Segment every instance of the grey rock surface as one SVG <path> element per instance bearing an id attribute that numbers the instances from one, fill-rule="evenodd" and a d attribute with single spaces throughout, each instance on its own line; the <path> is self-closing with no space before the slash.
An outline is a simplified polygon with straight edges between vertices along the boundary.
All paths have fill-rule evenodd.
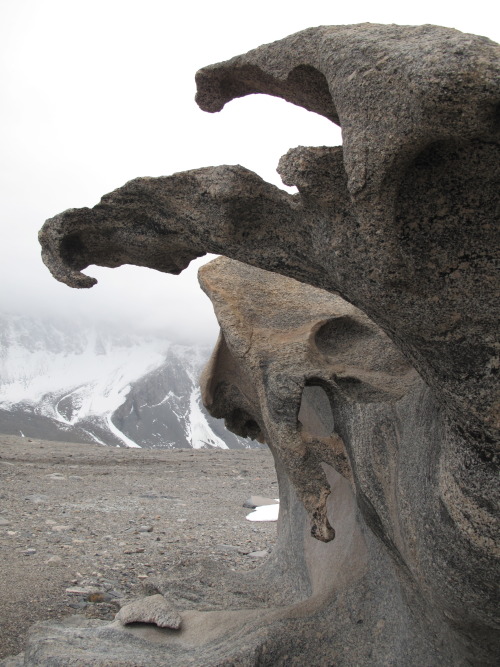
<path id="1" fill-rule="evenodd" d="M 278 504 L 279 500 L 268 498 L 261 496 L 251 496 L 243 503 L 243 507 L 254 509 L 257 507 L 270 505 L 274 504 Z"/>
<path id="2" fill-rule="evenodd" d="M 184 172 L 167 177 L 136 179 L 107 195 L 92 209 L 71 209 L 49 220 L 41 230 L 42 256 L 56 278 L 74 287 L 91 287 L 96 281 L 80 271 L 92 263 L 112 267 L 129 262 L 176 274 L 204 252 L 219 253 L 338 293 L 365 312 L 390 335 L 441 399 L 454 408 L 459 425 L 473 440 L 481 430 L 484 448 L 489 449 L 496 423 L 496 336 L 499 304 L 492 287 L 497 279 L 491 250 L 497 241 L 498 151 L 499 47 L 490 40 L 435 26 L 408 27 L 364 25 L 311 29 L 198 73 L 199 99 L 205 109 L 221 108 L 221 85 L 229 98 L 243 94 L 238 80 L 250 70 L 256 79 L 249 92 L 280 93 L 283 79 L 294 81 L 306 109 L 312 96 L 324 100 L 327 93 L 343 128 L 344 147 L 294 148 L 280 162 L 279 170 L 285 182 L 299 187 L 299 196 L 287 194 L 240 166 L 223 166 Z"/>
<path id="3" fill-rule="evenodd" d="M 135 601 L 121 608 L 115 617 L 124 625 L 139 622 L 153 624 L 162 628 L 170 628 L 176 630 L 180 628 L 182 620 L 174 606 L 164 597 L 160 594 L 155 594 Z"/>
<path id="4" fill-rule="evenodd" d="M 236 665 L 494 665 L 500 652 L 497 589 L 499 571 L 498 486 L 498 296 L 494 249 L 498 246 L 500 48 L 488 39 L 434 26 L 363 25 L 311 28 L 197 73 L 198 102 L 205 111 L 218 111 L 231 99 L 254 93 L 274 94 L 341 124 L 344 147 L 294 148 L 280 160 L 279 171 L 285 183 L 299 188 L 296 196 L 283 192 L 241 167 L 212 167 L 154 179 L 137 179 L 104 197 L 94 209 L 72 209 L 47 221 L 40 234 L 44 260 L 56 278 L 74 287 L 91 287 L 96 281 L 80 272 L 92 263 L 111 267 L 129 262 L 176 274 L 204 252 L 217 252 L 257 268 L 220 258 L 200 272 L 202 285 L 212 300 L 223 332 L 203 380 L 204 403 L 236 433 L 267 442 L 274 455 L 280 486 L 280 514 L 277 547 L 259 570 L 261 583 L 280 591 L 265 607 L 181 612 L 183 628 L 176 638 L 141 628 L 131 636 L 112 626 L 63 635 L 50 647 L 35 637 L 27 649 L 50 664 L 51 657 L 80 649 L 84 655 L 91 637 L 115 647 L 116 663 L 104 662 L 97 652 L 89 664 L 117 664 L 132 645 L 148 664 L 163 664 Z"/>

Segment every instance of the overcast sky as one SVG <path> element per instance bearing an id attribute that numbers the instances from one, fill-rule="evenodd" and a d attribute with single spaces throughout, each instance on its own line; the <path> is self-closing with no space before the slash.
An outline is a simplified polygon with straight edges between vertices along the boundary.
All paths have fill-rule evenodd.
<path id="1" fill-rule="evenodd" d="M 295 145 L 340 145 L 340 131 L 326 119 L 279 100 L 259 95 L 232 101 L 220 114 L 205 114 L 194 104 L 196 70 L 311 26 L 368 22 L 410 24 L 434 23 L 500 40 L 500 26 L 492 0 L 476 0 L 472 3 L 423 0 L 417 3 L 364 0 L 345 3 L 317 0 L 254 0 L 245 4 L 233 1 L 105 0 L 0 0 L 0 81 L 2 96 L 0 107 L 0 313 L 9 310 L 35 315 L 63 313 L 66 317 L 110 318 L 129 326 L 160 327 L 176 337 L 209 342 L 216 336 L 217 327 L 210 303 L 197 286 L 196 269 L 203 260 L 195 261 L 179 278 L 136 267 L 113 269 L 92 267 L 86 271 L 100 280 L 91 290 L 73 290 L 54 281 L 41 262 L 36 233 L 46 218 L 68 208 L 96 205 L 102 195 L 138 176 L 157 176 L 210 165 L 241 164 L 280 186 L 275 170 L 280 156 Z"/>

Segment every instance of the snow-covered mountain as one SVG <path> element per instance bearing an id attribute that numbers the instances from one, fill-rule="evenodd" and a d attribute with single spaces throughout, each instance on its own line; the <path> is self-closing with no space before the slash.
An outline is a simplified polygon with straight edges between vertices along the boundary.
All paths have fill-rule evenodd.
<path id="1" fill-rule="evenodd" d="M 0 433 L 40 438 L 133 447 L 205 447 L 238 448 L 258 445 L 237 437 L 226 430 L 222 421 L 210 417 L 201 403 L 198 378 L 210 352 L 209 348 L 190 347 L 172 343 L 160 336 L 127 334 L 109 326 L 85 326 L 80 323 L 42 321 L 18 316 L 0 317 Z"/>

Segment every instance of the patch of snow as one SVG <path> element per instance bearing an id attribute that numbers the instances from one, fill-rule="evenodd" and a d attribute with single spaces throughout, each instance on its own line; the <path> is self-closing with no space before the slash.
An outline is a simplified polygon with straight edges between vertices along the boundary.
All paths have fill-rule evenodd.
<path id="1" fill-rule="evenodd" d="M 276 521 L 278 520 L 279 510 L 279 500 L 275 499 L 278 500 L 278 504 L 266 505 L 258 507 L 253 511 L 246 516 L 246 519 L 253 522 Z"/>
<path id="2" fill-rule="evenodd" d="M 188 435 L 188 439 L 194 449 L 201 449 L 207 446 L 217 447 L 223 449 L 229 449 L 226 443 L 213 432 L 208 423 L 205 416 L 202 411 L 200 406 L 201 398 L 200 388 L 196 387 L 192 391 L 190 397 L 190 407 L 189 420 L 187 425 Z"/>
<path id="3" fill-rule="evenodd" d="M 159 403 L 153 404 L 150 407 L 152 408 L 157 407 L 166 403 L 173 397 L 178 397 L 170 390 L 168 393 Z"/>
<path id="4" fill-rule="evenodd" d="M 116 339 L 99 335 L 94 328 L 72 332 L 59 331 L 53 326 L 41 327 L 40 323 L 31 329 L 27 324 L 11 322 L 8 328 L 8 335 L 0 355 L 0 405 L 5 408 L 17 404 L 38 404 L 47 393 L 70 394 L 82 386 L 91 384 L 106 395 L 111 384 L 124 386 L 162 364 L 171 343 L 161 339 L 152 339 L 145 341 L 135 337 Z M 109 408 L 100 411 L 99 405 L 94 405 L 93 414 L 101 414 Z M 98 346 L 101 353 L 95 353 Z"/>
<path id="5" fill-rule="evenodd" d="M 99 444 L 106 446 L 106 443 L 104 442 L 100 439 L 93 433 L 86 429 L 81 429 L 90 436 L 93 440 Z"/>
<path id="6" fill-rule="evenodd" d="M 17 405 L 32 406 L 37 414 L 53 419 L 68 426 L 73 426 L 84 419 L 101 416 L 108 425 L 111 421 L 111 416 L 125 400 L 133 382 L 162 365 L 171 343 L 160 338 L 146 340 L 135 337 L 98 334 L 94 328 L 80 329 L 71 332 L 57 329 L 54 325 L 45 325 L 20 320 L 9 322 L 4 331 L 4 339 L 0 356 L 0 407 L 8 410 Z M 128 446 L 139 446 L 120 432 L 112 431 Z"/>
<path id="7" fill-rule="evenodd" d="M 119 429 L 112 420 L 119 407 L 138 393 L 140 408 L 146 410 L 166 406 L 166 415 L 170 412 L 176 417 L 190 445 L 197 449 L 209 447 L 228 448 L 225 442 L 214 433 L 202 409 L 200 392 L 198 385 L 201 370 L 209 355 L 209 349 L 175 344 L 160 336 L 139 336 L 126 334 L 118 328 L 97 328 L 74 322 L 52 322 L 21 317 L 3 318 L 0 314 L 0 408 L 35 414 L 56 421 L 60 430 L 71 432 L 75 426 L 82 428 L 96 443 L 105 444 L 93 431 L 92 423 L 99 424 L 98 435 L 105 438 L 107 429 L 124 445 L 135 448 L 140 446 Z M 153 395 L 159 403 L 148 406 L 149 395 L 141 394 L 141 381 L 153 372 L 154 387 L 165 386 L 164 392 Z M 163 447 L 166 434 L 153 433 Z M 158 410 L 154 415 L 155 426 L 160 430 L 161 417 L 157 419 Z M 134 412 L 137 403 L 133 401 L 129 412 Z M 180 397 L 169 387 L 169 381 L 176 391 L 181 392 Z M 180 443 L 167 443 L 171 447 Z"/>
<path id="8" fill-rule="evenodd" d="M 112 421 L 110 413 L 106 418 L 106 422 L 110 431 L 124 443 L 127 447 L 132 448 L 141 448 L 139 445 L 129 438 L 119 430 Z"/>

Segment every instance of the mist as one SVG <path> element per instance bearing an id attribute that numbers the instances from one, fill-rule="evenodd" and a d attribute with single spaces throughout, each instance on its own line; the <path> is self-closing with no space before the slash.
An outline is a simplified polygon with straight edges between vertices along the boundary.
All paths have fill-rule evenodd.
<path id="1" fill-rule="evenodd" d="M 178 277 L 130 266 L 112 270 L 91 266 L 86 272 L 100 280 L 91 290 L 73 290 L 56 282 L 41 262 L 36 233 L 46 219 L 65 209 L 96 205 L 102 195 L 139 176 L 158 176 L 211 165 L 241 164 L 280 187 L 284 187 L 275 171 L 280 156 L 296 145 L 340 145 L 341 130 L 322 117 L 278 99 L 257 95 L 231 102 L 220 114 L 206 114 L 196 107 L 194 76 L 197 69 L 314 25 L 371 22 L 411 24 L 435 23 L 499 39 L 491 3 L 480 1 L 466 7 L 449 2 L 422 2 L 417 6 L 385 1 L 374 3 L 362 0 L 354 6 L 335 6 L 330 2 L 256 2 L 238 7 L 227 1 L 176 3 L 175 8 L 161 0 L 146 0 L 139 5 L 128 1 L 7 0 L 0 5 L 0 76 L 3 100 L 0 110 L 1 155 L 0 160 L 0 313 L 11 312 L 29 315 L 113 321 L 126 328 L 159 331 L 178 341 L 212 343 L 219 329 L 210 303 L 197 285 L 196 270 L 209 256 L 195 261 Z"/>

